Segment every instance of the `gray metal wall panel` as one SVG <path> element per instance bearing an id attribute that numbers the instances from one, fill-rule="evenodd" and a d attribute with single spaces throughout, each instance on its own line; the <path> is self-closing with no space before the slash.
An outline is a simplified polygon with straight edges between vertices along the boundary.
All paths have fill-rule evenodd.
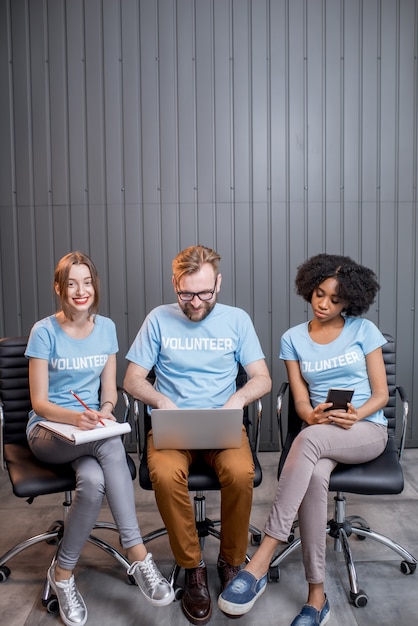
<path id="1" fill-rule="evenodd" d="M 69 178 L 70 202 L 77 211 L 76 217 L 81 216 L 80 209 L 84 212 L 88 194 L 87 179 L 87 153 L 86 130 L 86 73 L 84 17 L 83 12 L 84 2 L 80 0 L 73 0 L 65 3 L 66 35 L 66 66 L 68 86 L 67 93 L 67 117 L 69 144 Z M 83 236 L 80 240 L 80 245 L 87 246 L 89 241 Z M 77 236 L 74 229 L 72 235 Z"/>
<path id="2" fill-rule="evenodd" d="M 0 74 L 2 78 L 2 88 L 0 91 L 0 119 L 4 121 L 0 126 L 0 145 L 4 147 L 0 152 L 0 208 L 12 204 L 13 176 L 12 170 L 13 164 L 12 138 L 11 131 L 13 126 L 11 117 L 13 112 L 12 100 L 10 96 L 11 92 L 12 74 L 12 67 L 10 11 L 10 7 L 5 3 L 0 3 Z"/>
<path id="3" fill-rule="evenodd" d="M 360 70 L 362 63 L 362 33 L 360 27 L 360 0 L 354 0 L 344 3 L 344 96 L 342 105 L 344 110 L 343 123 L 344 142 L 343 169 L 344 201 L 350 203 L 359 202 L 361 195 L 361 121 L 362 74 Z M 359 237 L 356 232 L 355 241 Z"/>
<path id="4" fill-rule="evenodd" d="M 142 169 L 139 173 L 142 185 L 142 203 L 148 203 L 159 202 L 160 176 L 160 150 L 161 146 L 158 115 L 160 106 L 158 73 L 159 59 L 158 41 L 156 24 L 157 16 L 157 2 L 140 2 L 139 30 L 140 42 L 140 101 L 141 151 L 146 157 L 141 160 Z"/>
<path id="5" fill-rule="evenodd" d="M 178 142 L 178 161 L 179 193 L 187 241 L 193 240 L 196 236 L 196 229 L 192 214 L 196 196 L 196 170 L 197 166 L 196 155 L 196 63 L 195 3 L 190 0 L 182 0 L 177 3 L 176 21 L 177 37 L 176 43 L 177 105 Z"/>
<path id="6" fill-rule="evenodd" d="M 70 194 L 69 189 L 69 133 L 67 112 L 68 108 L 67 97 L 67 83 L 66 68 L 67 64 L 66 38 L 65 0 L 57 0 L 48 4 L 48 24 L 47 28 L 48 46 L 48 68 L 49 72 L 48 79 L 49 96 L 51 171 L 51 201 L 54 206 L 59 207 L 68 206 Z M 57 241 L 58 249 L 61 249 L 61 241 Z"/>
<path id="7" fill-rule="evenodd" d="M 88 35 L 85 39 L 85 77 L 86 139 L 87 177 L 86 184 L 87 194 L 86 199 L 90 205 L 104 206 L 107 196 L 106 157 L 111 160 L 114 153 L 106 150 L 106 126 L 105 117 L 108 107 L 108 100 L 109 92 L 112 88 L 109 84 L 113 77 L 106 80 L 108 92 L 104 93 L 105 85 L 104 50 L 106 46 L 105 41 L 112 40 L 111 36 L 107 35 L 102 27 L 103 18 L 100 0 L 95 0 L 85 3 L 85 28 Z M 118 96 L 120 92 L 117 81 L 113 88 Z M 120 168 L 120 156 L 115 149 L 119 164 Z M 117 29 L 118 23 L 113 26 Z M 116 118 L 113 119 L 116 127 Z"/>
<path id="8" fill-rule="evenodd" d="M 122 109 L 123 137 L 122 143 L 123 157 L 122 172 L 123 170 L 124 196 L 125 205 L 139 204 L 141 200 L 141 180 L 140 173 L 142 165 L 140 139 L 141 135 L 140 122 L 140 77 L 139 6 L 137 0 L 127 0 L 121 4 L 121 28 L 123 35 L 121 43 L 122 55 L 122 82 L 121 87 Z"/>
<path id="9" fill-rule="evenodd" d="M 233 20 L 232 31 L 233 53 L 233 73 L 232 77 L 233 99 L 232 122 L 233 130 L 233 143 L 232 188 L 233 194 L 231 199 L 238 208 L 241 203 L 247 203 L 250 196 L 250 164 L 251 144 L 250 135 L 251 113 L 251 74 L 250 53 L 251 49 L 249 1 L 233 4 Z"/>
<path id="10" fill-rule="evenodd" d="M 233 88 L 232 79 L 233 57 L 232 53 L 233 45 L 231 34 L 232 21 L 231 10 L 232 4 L 231 0 L 214 0 L 213 6 L 214 20 L 216 24 L 213 34 L 213 56 L 214 74 L 213 78 L 214 84 L 213 94 L 214 118 L 214 198 L 216 203 L 229 202 L 231 197 L 231 189 L 233 177 L 232 169 L 233 149 L 233 128 L 231 122 L 231 118 L 233 102 Z"/>
<path id="11" fill-rule="evenodd" d="M 98 264 L 103 286 L 102 312 L 116 320 L 121 351 L 117 360 L 120 380 L 125 368 L 124 354 L 148 311 L 159 303 L 172 301 L 171 260 L 180 248 L 198 242 L 217 248 L 222 256 L 222 301 L 243 307 L 253 317 L 274 379 L 273 394 L 264 401 L 263 447 L 276 446 L 275 392 L 286 371 L 278 358 L 280 336 L 288 327 L 306 319 L 309 306 L 293 293 L 295 269 L 308 256 L 321 250 L 349 254 L 377 271 L 382 290 L 367 316 L 398 338 L 398 373 L 412 400 L 408 445 L 418 445 L 418 422 L 412 409 L 418 401 L 418 384 L 415 373 L 418 363 L 416 288 L 417 266 L 418 0 L 121 0 L 0 0 L 0 246 L 0 334 L 26 334 L 35 320 L 53 310 L 52 273 L 55 262 L 70 249 L 83 248 Z"/>

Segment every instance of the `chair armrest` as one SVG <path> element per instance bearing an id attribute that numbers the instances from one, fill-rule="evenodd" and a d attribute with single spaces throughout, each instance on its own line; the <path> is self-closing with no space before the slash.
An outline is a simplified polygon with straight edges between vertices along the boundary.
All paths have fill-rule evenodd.
<path id="1" fill-rule="evenodd" d="M 286 392 L 288 388 L 289 384 L 286 380 L 281 385 L 278 392 L 276 402 L 276 412 L 278 427 L 279 447 L 279 451 L 283 450 L 284 437 L 283 428 L 282 415 L 283 399 Z"/>
<path id="2" fill-rule="evenodd" d="M 0 469 L 4 470 L 6 469 L 5 465 L 4 454 L 4 421 L 3 404 L 0 400 Z"/>
<path id="3" fill-rule="evenodd" d="M 131 408 L 129 396 L 123 388 L 118 385 L 117 387 L 118 395 L 122 398 L 123 402 L 123 412 L 120 421 L 124 423 L 129 421 L 130 413 L 130 408 Z M 122 436 L 122 440 L 124 444 L 127 437 L 127 433 Z"/>
<path id="4" fill-rule="evenodd" d="M 261 399 L 256 399 L 256 416 L 255 435 L 253 445 L 253 449 L 256 454 L 258 454 L 261 434 L 262 411 L 263 410 L 262 403 Z"/>
<path id="5" fill-rule="evenodd" d="M 406 393 L 405 389 L 401 386 L 397 386 L 396 390 L 400 397 L 402 404 L 402 411 L 401 432 L 400 441 L 398 449 L 398 456 L 401 460 L 403 453 L 405 444 L 407 421 L 409 410 L 409 402 Z"/>
<path id="6" fill-rule="evenodd" d="M 118 386 L 117 389 L 118 393 L 121 397 L 123 401 L 124 406 L 122 420 L 124 422 L 128 421 L 129 417 L 130 409 L 130 399 L 128 394 L 122 387 Z"/>
<path id="7" fill-rule="evenodd" d="M 132 398 L 133 406 L 133 415 L 135 431 L 136 434 L 137 452 L 140 459 L 142 451 L 141 438 L 141 401 L 137 398 Z"/>

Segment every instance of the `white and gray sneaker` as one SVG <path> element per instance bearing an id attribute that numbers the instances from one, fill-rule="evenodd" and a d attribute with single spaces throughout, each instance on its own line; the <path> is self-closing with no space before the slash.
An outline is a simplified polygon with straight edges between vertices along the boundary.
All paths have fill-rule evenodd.
<path id="1" fill-rule="evenodd" d="M 68 580 L 57 582 L 55 579 L 55 563 L 48 569 L 48 579 L 51 586 L 58 599 L 59 609 L 60 615 L 66 626 L 82 626 L 86 623 L 88 614 L 86 606 L 82 597 L 75 584 L 75 580 L 73 575 Z"/>
<path id="2" fill-rule="evenodd" d="M 173 588 L 160 572 L 157 567 L 152 557 L 152 553 L 148 553 L 146 557 L 143 561 L 134 561 L 128 569 L 127 574 L 132 576 L 140 589 L 147 599 L 152 604 L 156 606 L 165 606 L 171 603 L 174 599 L 174 592 Z"/>

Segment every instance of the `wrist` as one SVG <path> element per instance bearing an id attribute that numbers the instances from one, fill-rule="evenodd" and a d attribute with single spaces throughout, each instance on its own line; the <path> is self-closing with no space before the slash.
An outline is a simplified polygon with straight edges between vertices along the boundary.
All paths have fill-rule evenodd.
<path id="1" fill-rule="evenodd" d="M 115 406 L 110 400 L 103 402 L 100 407 L 99 410 L 100 411 L 105 408 L 112 414 L 115 407 Z"/>

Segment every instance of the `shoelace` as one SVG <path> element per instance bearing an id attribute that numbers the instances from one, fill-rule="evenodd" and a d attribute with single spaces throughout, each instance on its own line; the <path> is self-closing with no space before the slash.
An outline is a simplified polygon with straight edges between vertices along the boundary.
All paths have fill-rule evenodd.
<path id="1" fill-rule="evenodd" d="M 188 574 L 190 578 L 190 582 L 193 586 L 197 586 L 198 588 L 205 587 L 206 587 L 206 581 L 203 568 L 198 567 Z"/>
<path id="2" fill-rule="evenodd" d="M 232 566 L 228 564 L 226 564 L 224 565 L 219 566 L 220 571 L 223 572 L 224 577 L 227 578 L 232 578 L 236 576 L 239 572 L 241 567 L 237 566 Z"/>
<path id="3" fill-rule="evenodd" d="M 146 584 L 151 590 L 161 579 L 160 575 L 152 561 L 149 560 L 141 563 L 137 562 L 135 563 L 131 573 L 131 571 L 127 572 L 131 574 L 136 567 L 140 569 Z"/>
<path id="4" fill-rule="evenodd" d="M 77 596 L 77 592 L 74 581 L 70 581 L 61 589 L 64 591 L 66 599 L 66 603 L 70 611 L 76 610 L 83 607 L 82 606 Z"/>

